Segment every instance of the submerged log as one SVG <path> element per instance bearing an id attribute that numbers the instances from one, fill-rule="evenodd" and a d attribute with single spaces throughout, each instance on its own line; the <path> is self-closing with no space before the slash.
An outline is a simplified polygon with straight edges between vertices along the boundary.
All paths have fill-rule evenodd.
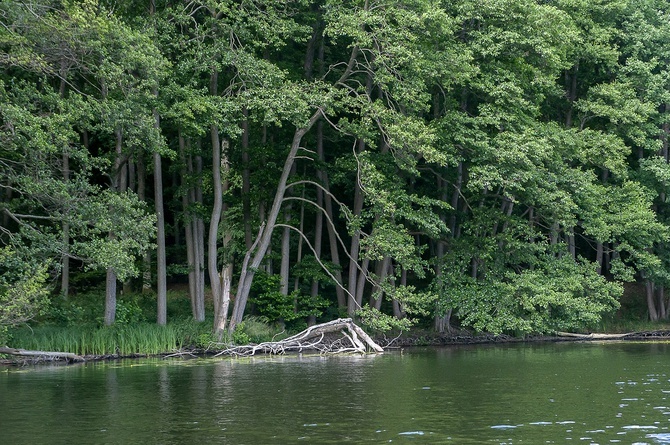
<path id="1" fill-rule="evenodd" d="M 84 358 L 78 355 L 71 353 L 64 352 L 42 351 L 37 351 L 20 349 L 5 347 L 0 347 L 0 354 L 4 354 L 20 356 L 36 357 L 40 358 L 57 359 L 67 359 L 77 361 L 84 361 Z"/>
<path id="2" fill-rule="evenodd" d="M 279 341 L 272 341 L 255 344 L 231 347 L 219 352 L 216 356 L 224 355 L 251 356 L 258 352 L 269 354 L 280 354 L 290 351 L 304 352 L 312 350 L 324 354 L 351 352 L 364 353 L 370 350 L 379 353 L 383 352 L 383 348 L 373 341 L 371 337 L 366 333 L 349 318 L 344 318 L 312 326 L 295 335 Z M 335 340 L 326 337 L 339 333 Z"/>

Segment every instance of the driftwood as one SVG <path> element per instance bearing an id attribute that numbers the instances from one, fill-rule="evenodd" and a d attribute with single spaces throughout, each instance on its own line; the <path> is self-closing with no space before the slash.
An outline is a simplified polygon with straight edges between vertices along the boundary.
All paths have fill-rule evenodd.
<path id="1" fill-rule="evenodd" d="M 279 341 L 273 341 L 227 348 L 215 355 L 252 356 L 258 352 L 269 354 L 280 354 L 291 351 L 301 352 L 306 351 L 316 351 L 322 354 L 329 354 L 349 352 L 364 353 L 370 350 L 379 353 L 383 352 L 383 348 L 373 341 L 360 327 L 353 323 L 351 318 L 333 320 L 329 322 L 312 326 L 297 334 Z M 332 334 L 338 334 L 334 340 Z"/>
<path id="2" fill-rule="evenodd" d="M 564 332 L 556 332 L 557 336 L 562 337 L 568 337 L 584 339 L 620 339 L 629 336 L 633 335 L 633 333 L 615 334 L 606 334 L 598 333 L 584 334 L 580 334 Z"/>
<path id="3" fill-rule="evenodd" d="M 20 349 L 5 347 L 0 347 L 0 354 L 4 354 L 20 356 L 36 357 L 40 358 L 51 359 L 65 359 L 77 361 L 84 361 L 84 358 L 78 355 L 71 353 L 64 352 L 42 351 L 37 351 Z"/>

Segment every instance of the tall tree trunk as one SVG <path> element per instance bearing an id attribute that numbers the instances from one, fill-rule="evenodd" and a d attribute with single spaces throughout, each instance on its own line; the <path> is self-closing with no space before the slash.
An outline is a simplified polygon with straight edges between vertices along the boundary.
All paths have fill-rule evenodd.
<path id="1" fill-rule="evenodd" d="M 321 257 L 323 237 L 323 212 L 319 209 L 323 209 L 323 191 L 319 188 L 316 189 L 316 200 L 318 208 L 315 216 L 314 231 L 314 254 L 317 260 L 320 261 Z M 319 289 L 319 281 L 315 278 L 311 281 L 310 296 L 313 301 L 318 297 Z M 316 324 L 316 316 L 312 314 L 308 316 L 308 325 L 311 326 Z"/>
<path id="2" fill-rule="evenodd" d="M 167 324 L 167 278 L 166 255 L 165 227 L 164 218 L 163 190 L 162 169 L 162 161 L 160 153 L 156 150 L 153 154 L 154 172 L 154 189 L 155 209 L 157 220 L 157 322 L 158 326 Z M 160 122 L 160 117 L 154 109 L 154 127 L 159 130 Z"/>
<path id="3" fill-rule="evenodd" d="M 227 252 L 232 238 L 231 230 L 225 230 L 223 238 L 223 247 L 226 252 L 223 259 L 223 264 L 221 272 L 218 276 L 214 278 L 218 281 L 216 287 L 217 291 L 214 294 L 214 286 L 212 287 L 215 310 L 215 317 L 213 331 L 216 338 L 220 341 L 222 340 L 228 315 L 228 309 L 230 298 L 230 294 L 233 265 L 232 259 Z M 222 194 L 227 191 L 229 185 L 227 179 L 221 183 L 220 173 L 223 172 L 227 178 L 229 169 L 228 154 L 228 141 L 223 141 L 221 145 L 220 159 L 219 185 L 221 200 L 221 210 L 220 215 L 226 215 L 227 206 L 222 201 Z"/>
<path id="4" fill-rule="evenodd" d="M 360 307 L 356 306 L 357 302 L 356 292 L 358 281 L 358 265 L 360 245 L 360 230 L 355 230 L 352 236 L 349 251 L 349 258 L 350 260 L 348 276 L 348 291 L 347 312 L 350 317 L 354 317 L 356 310 L 360 309 Z M 363 204 L 363 198 L 362 191 L 360 188 L 358 178 L 355 183 L 353 215 L 356 217 L 361 215 Z"/>
<path id="5" fill-rule="evenodd" d="M 455 186 L 451 196 L 450 204 L 452 208 L 452 214 L 449 220 L 449 236 L 452 240 L 456 238 L 456 214 L 459 202 L 463 178 L 463 163 L 459 161 L 457 169 L 457 178 Z M 437 332 L 442 333 L 451 331 L 450 321 L 453 309 L 449 308 L 444 314 L 439 314 L 440 310 L 436 310 L 434 321 L 434 327 Z M 436 240 L 435 253 L 437 261 L 434 269 L 437 280 L 442 276 L 444 266 L 442 263 L 446 250 L 446 246 L 444 240 Z M 438 187 L 443 190 L 442 199 L 446 200 L 448 196 L 445 184 L 438 178 Z"/>
<path id="6" fill-rule="evenodd" d="M 195 218 L 194 232 L 195 255 L 197 276 L 196 287 L 196 292 L 197 305 L 202 308 L 202 314 L 205 315 L 205 229 L 203 219 L 199 213 Z M 198 142 L 198 153 L 196 156 L 195 172 L 197 176 L 197 181 L 195 187 L 195 198 L 194 202 L 201 208 L 203 207 L 203 193 L 202 188 L 203 162 L 200 153 L 200 142 Z"/>
<path id="7" fill-rule="evenodd" d="M 63 246 L 61 278 L 61 294 L 67 301 L 69 294 L 70 266 L 69 258 L 70 260 L 70 226 L 66 219 L 62 225 Z M 69 155 L 67 151 L 64 151 L 62 156 L 63 172 L 63 178 L 65 182 L 69 182 L 70 178 L 70 174 Z"/>
<path id="8" fill-rule="evenodd" d="M 217 316 L 218 309 L 216 303 L 220 294 L 220 278 L 218 272 L 218 266 L 217 262 L 218 256 L 217 250 L 218 230 L 221 217 L 223 202 L 223 197 L 221 173 L 221 153 L 222 149 L 219 134 L 218 126 L 213 124 L 210 129 L 212 152 L 212 171 L 214 199 L 209 228 L 208 247 L 208 267 L 211 289 L 215 304 L 215 317 Z M 217 69 L 212 69 L 210 80 L 210 92 L 213 96 L 217 95 L 218 73 Z"/>
<path id="9" fill-rule="evenodd" d="M 126 170 L 123 164 L 123 152 L 122 154 L 123 135 L 121 127 L 115 130 L 115 159 L 112 184 L 112 189 L 118 192 L 125 192 L 127 177 L 125 173 Z M 108 326 L 112 325 L 115 321 L 117 290 L 117 278 L 116 271 L 111 267 L 107 269 L 106 280 L 105 305 L 105 311 L 104 324 Z M 109 239 L 115 239 L 116 235 L 110 230 Z"/>
<path id="10" fill-rule="evenodd" d="M 69 294 L 70 264 L 69 260 L 70 254 L 70 226 L 66 218 L 62 225 L 62 233 L 63 249 L 61 261 L 61 294 L 67 301 Z M 65 183 L 70 182 L 70 159 L 68 149 L 64 148 L 62 155 L 62 172 Z M 66 62 L 63 58 L 61 61 L 61 79 L 59 91 L 59 96 L 64 99 L 66 86 L 65 80 L 67 68 Z"/>

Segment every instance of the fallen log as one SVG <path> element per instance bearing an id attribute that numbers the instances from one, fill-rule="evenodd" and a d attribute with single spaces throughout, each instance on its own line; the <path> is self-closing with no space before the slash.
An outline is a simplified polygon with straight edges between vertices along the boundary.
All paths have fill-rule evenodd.
<path id="1" fill-rule="evenodd" d="M 562 337 L 570 337 L 584 339 L 620 339 L 629 336 L 634 334 L 632 333 L 616 334 L 606 334 L 598 333 L 584 334 L 580 334 L 564 332 L 556 332 L 557 336 Z"/>
<path id="2" fill-rule="evenodd" d="M 371 337 L 366 333 L 349 318 L 339 319 L 309 327 L 301 332 L 282 340 L 265 342 L 262 343 L 230 347 L 215 355 L 252 356 L 258 352 L 269 354 L 282 354 L 289 351 L 295 351 L 300 352 L 312 350 L 324 354 L 329 354 L 349 352 L 365 353 L 369 350 L 379 353 L 383 352 L 383 348 L 373 341 Z M 342 336 L 334 340 L 327 340 L 327 335 L 338 333 Z"/>
<path id="3" fill-rule="evenodd" d="M 10 355 L 23 356 L 43 358 L 58 359 L 67 359 L 75 361 L 84 361 L 84 358 L 78 355 L 71 353 L 64 352 L 44 351 L 37 351 L 20 349 L 5 347 L 0 347 L 0 354 L 6 354 Z"/>

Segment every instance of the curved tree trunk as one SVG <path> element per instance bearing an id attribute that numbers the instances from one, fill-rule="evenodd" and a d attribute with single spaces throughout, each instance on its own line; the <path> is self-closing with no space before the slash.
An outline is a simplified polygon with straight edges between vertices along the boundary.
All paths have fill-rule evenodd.
<path id="1" fill-rule="evenodd" d="M 215 319 L 218 314 L 218 309 L 217 304 L 220 293 L 220 278 L 218 272 L 217 258 L 218 258 L 217 252 L 218 230 L 221 217 L 223 202 L 221 171 L 221 147 L 218 126 L 212 125 L 210 129 L 212 152 L 212 171 L 214 199 L 209 228 L 208 245 L 208 269 L 211 289 L 215 304 Z M 210 80 L 210 94 L 217 95 L 218 72 L 213 68 Z"/>

